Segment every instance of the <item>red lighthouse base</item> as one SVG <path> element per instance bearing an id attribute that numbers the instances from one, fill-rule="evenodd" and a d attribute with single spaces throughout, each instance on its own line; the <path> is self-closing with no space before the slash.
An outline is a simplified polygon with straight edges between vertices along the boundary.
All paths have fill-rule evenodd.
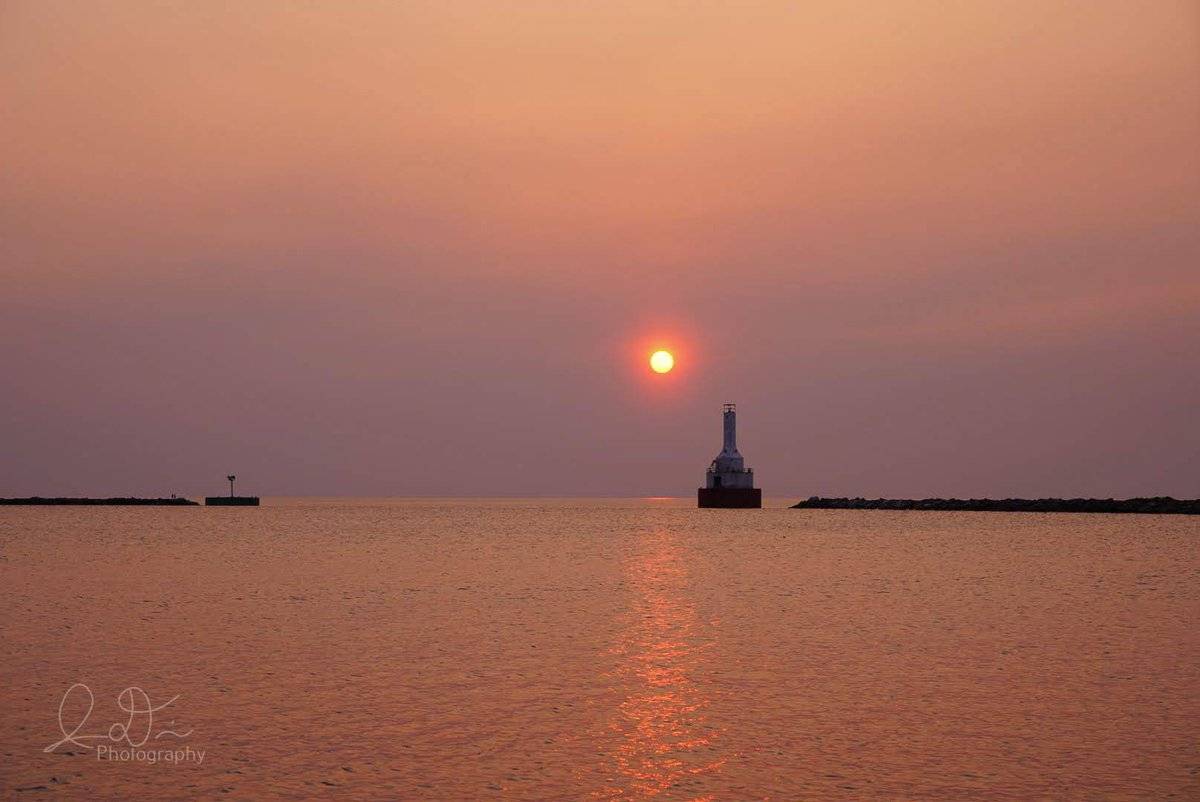
<path id="1" fill-rule="evenodd" d="M 698 488 L 698 508 L 762 508 L 761 488 Z"/>

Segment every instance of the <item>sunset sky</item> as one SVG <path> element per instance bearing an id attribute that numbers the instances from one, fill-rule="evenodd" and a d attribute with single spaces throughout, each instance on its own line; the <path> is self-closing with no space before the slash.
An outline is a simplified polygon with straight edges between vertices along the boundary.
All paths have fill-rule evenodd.
<path id="1" fill-rule="evenodd" d="M 242 490 L 270 495 L 648 495 L 693 493 L 720 447 L 720 404 L 738 402 L 742 450 L 767 496 L 1200 495 L 1200 7 L 1194 2 L 458 2 L 73 2 L 5 0 L 0 14 L 0 495 L 219 494 L 233 471 Z M 657 376 L 646 360 L 660 346 L 676 354 L 676 370 Z"/>

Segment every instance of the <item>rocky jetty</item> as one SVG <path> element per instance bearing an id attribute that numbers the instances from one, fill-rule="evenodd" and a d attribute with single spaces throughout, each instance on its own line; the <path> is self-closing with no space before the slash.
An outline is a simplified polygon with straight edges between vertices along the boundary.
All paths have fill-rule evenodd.
<path id="1" fill-rule="evenodd" d="M 1114 499 L 1054 498 L 1032 499 L 900 499 L 826 498 L 813 496 L 792 506 L 796 509 L 908 510 L 939 511 L 1038 512 L 1172 514 L 1200 515 L 1200 499 L 1178 500 L 1171 497 L 1134 498 L 1121 500 Z"/>
<path id="2" fill-rule="evenodd" d="M 198 506 L 198 502 L 183 498 L 176 497 L 166 498 L 136 498 L 130 497 L 98 498 L 81 498 L 59 497 L 48 498 L 40 497 L 29 497 L 27 498 L 0 498 L 0 505 L 102 505 L 125 506 Z"/>

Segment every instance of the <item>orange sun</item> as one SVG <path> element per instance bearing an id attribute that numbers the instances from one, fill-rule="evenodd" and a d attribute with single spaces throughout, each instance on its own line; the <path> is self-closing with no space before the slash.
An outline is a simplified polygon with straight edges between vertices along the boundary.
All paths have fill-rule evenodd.
<path id="1" fill-rule="evenodd" d="M 657 373 L 664 374 L 669 372 L 673 369 L 675 362 L 673 355 L 669 352 L 665 350 L 657 350 L 650 357 L 649 362 L 651 369 Z"/>

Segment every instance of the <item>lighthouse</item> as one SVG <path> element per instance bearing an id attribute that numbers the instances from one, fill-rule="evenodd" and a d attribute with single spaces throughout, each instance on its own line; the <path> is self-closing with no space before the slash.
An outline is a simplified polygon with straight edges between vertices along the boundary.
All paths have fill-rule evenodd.
<path id="1" fill-rule="evenodd" d="M 698 489 L 698 506 L 702 508 L 761 508 L 761 489 L 755 488 L 753 471 L 745 467 L 744 459 L 736 447 L 736 405 L 728 402 L 723 407 L 723 447 L 706 472 L 705 487 Z"/>

